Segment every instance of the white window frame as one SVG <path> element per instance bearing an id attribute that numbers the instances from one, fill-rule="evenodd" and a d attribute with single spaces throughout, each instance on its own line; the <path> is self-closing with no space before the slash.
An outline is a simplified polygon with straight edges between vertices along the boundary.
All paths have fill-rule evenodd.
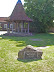
<path id="1" fill-rule="evenodd" d="M 4 28 L 7 29 L 7 24 L 4 24 Z"/>
<path id="2" fill-rule="evenodd" d="M 13 24 L 10 24 L 10 28 L 12 29 L 13 28 Z"/>

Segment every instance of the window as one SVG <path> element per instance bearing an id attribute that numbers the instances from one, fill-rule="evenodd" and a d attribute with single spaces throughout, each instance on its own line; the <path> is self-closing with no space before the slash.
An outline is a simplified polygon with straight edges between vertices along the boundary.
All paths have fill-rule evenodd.
<path id="1" fill-rule="evenodd" d="M 0 22 L 0 26 L 1 28 L 1 24 Z"/>
<path id="2" fill-rule="evenodd" d="M 4 24 L 4 28 L 7 28 L 7 24 Z"/>
<path id="3" fill-rule="evenodd" d="M 13 28 L 13 24 L 10 24 L 10 28 Z"/>

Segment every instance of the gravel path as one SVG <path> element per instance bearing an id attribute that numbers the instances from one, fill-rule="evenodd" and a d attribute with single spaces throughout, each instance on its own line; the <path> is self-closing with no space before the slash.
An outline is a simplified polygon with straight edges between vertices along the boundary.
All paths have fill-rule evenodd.
<path id="1" fill-rule="evenodd" d="M 43 47 L 36 47 L 39 49 L 45 49 L 50 47 L 51 46 L 47 46 Z"/>

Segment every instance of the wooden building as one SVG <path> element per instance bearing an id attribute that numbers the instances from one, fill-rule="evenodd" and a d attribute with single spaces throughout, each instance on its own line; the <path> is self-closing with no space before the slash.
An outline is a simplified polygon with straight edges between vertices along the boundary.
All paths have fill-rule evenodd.
<path id="1" fill-rule="evenodd" d="M 11 15 L 9 16 L 11 17 L 0 17 L 0 26 L 2 27 L 2 31 L 3 30 L 11 31 L 12 29 L 12 33 L 15 32 L 19 33 L 19 32 L 23 33 L 21 32 L 28 33 L 29 33 L 29 23 L 32 22 L 32 18 L 31 20 L 26 14 L 23 7 L 21 0 L 18 0 L 14 9 Z"/>
<path id="2" fill-rule="evenodd" d="M 23 7 L 21 0 L 18 0 L 18 1 L 10 17 L 7 19 L 6 20 L 8 23 L 8 29 L 10 29 L 10 24 L 13 24 L 12 29 L 12 34 L 14 31 L 19 33 L 19 32 L 23 33 L 21 32 L 28 33 L 29 33 L 29 23 L 32 22 L 32 18 L 31 20 L 26 14 Z"/>
<path id="3" fill-rule="evenodd" d="M 8 26 L 8 22 L 6 21 L 5 20 L 9 17 L 0 17 L 0 32 L 2 30 L 3 31 L 7 31 Z M 12 30 L 12 26 L 14 25 L 10 24 L 10 30 Z"/>

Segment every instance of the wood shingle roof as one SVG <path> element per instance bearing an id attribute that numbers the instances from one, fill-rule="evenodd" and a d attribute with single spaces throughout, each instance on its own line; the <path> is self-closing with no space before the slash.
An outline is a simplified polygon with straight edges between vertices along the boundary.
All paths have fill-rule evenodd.
<path id="1" fill-rule="evenodd" d="M 10 21 L 31 21 L 33 20 L 29 18 L 26 14 L 24 10 L 23 6 L 21 2 L 21 0 L 18 0 L 18 1 L 10 17 Z"/>

